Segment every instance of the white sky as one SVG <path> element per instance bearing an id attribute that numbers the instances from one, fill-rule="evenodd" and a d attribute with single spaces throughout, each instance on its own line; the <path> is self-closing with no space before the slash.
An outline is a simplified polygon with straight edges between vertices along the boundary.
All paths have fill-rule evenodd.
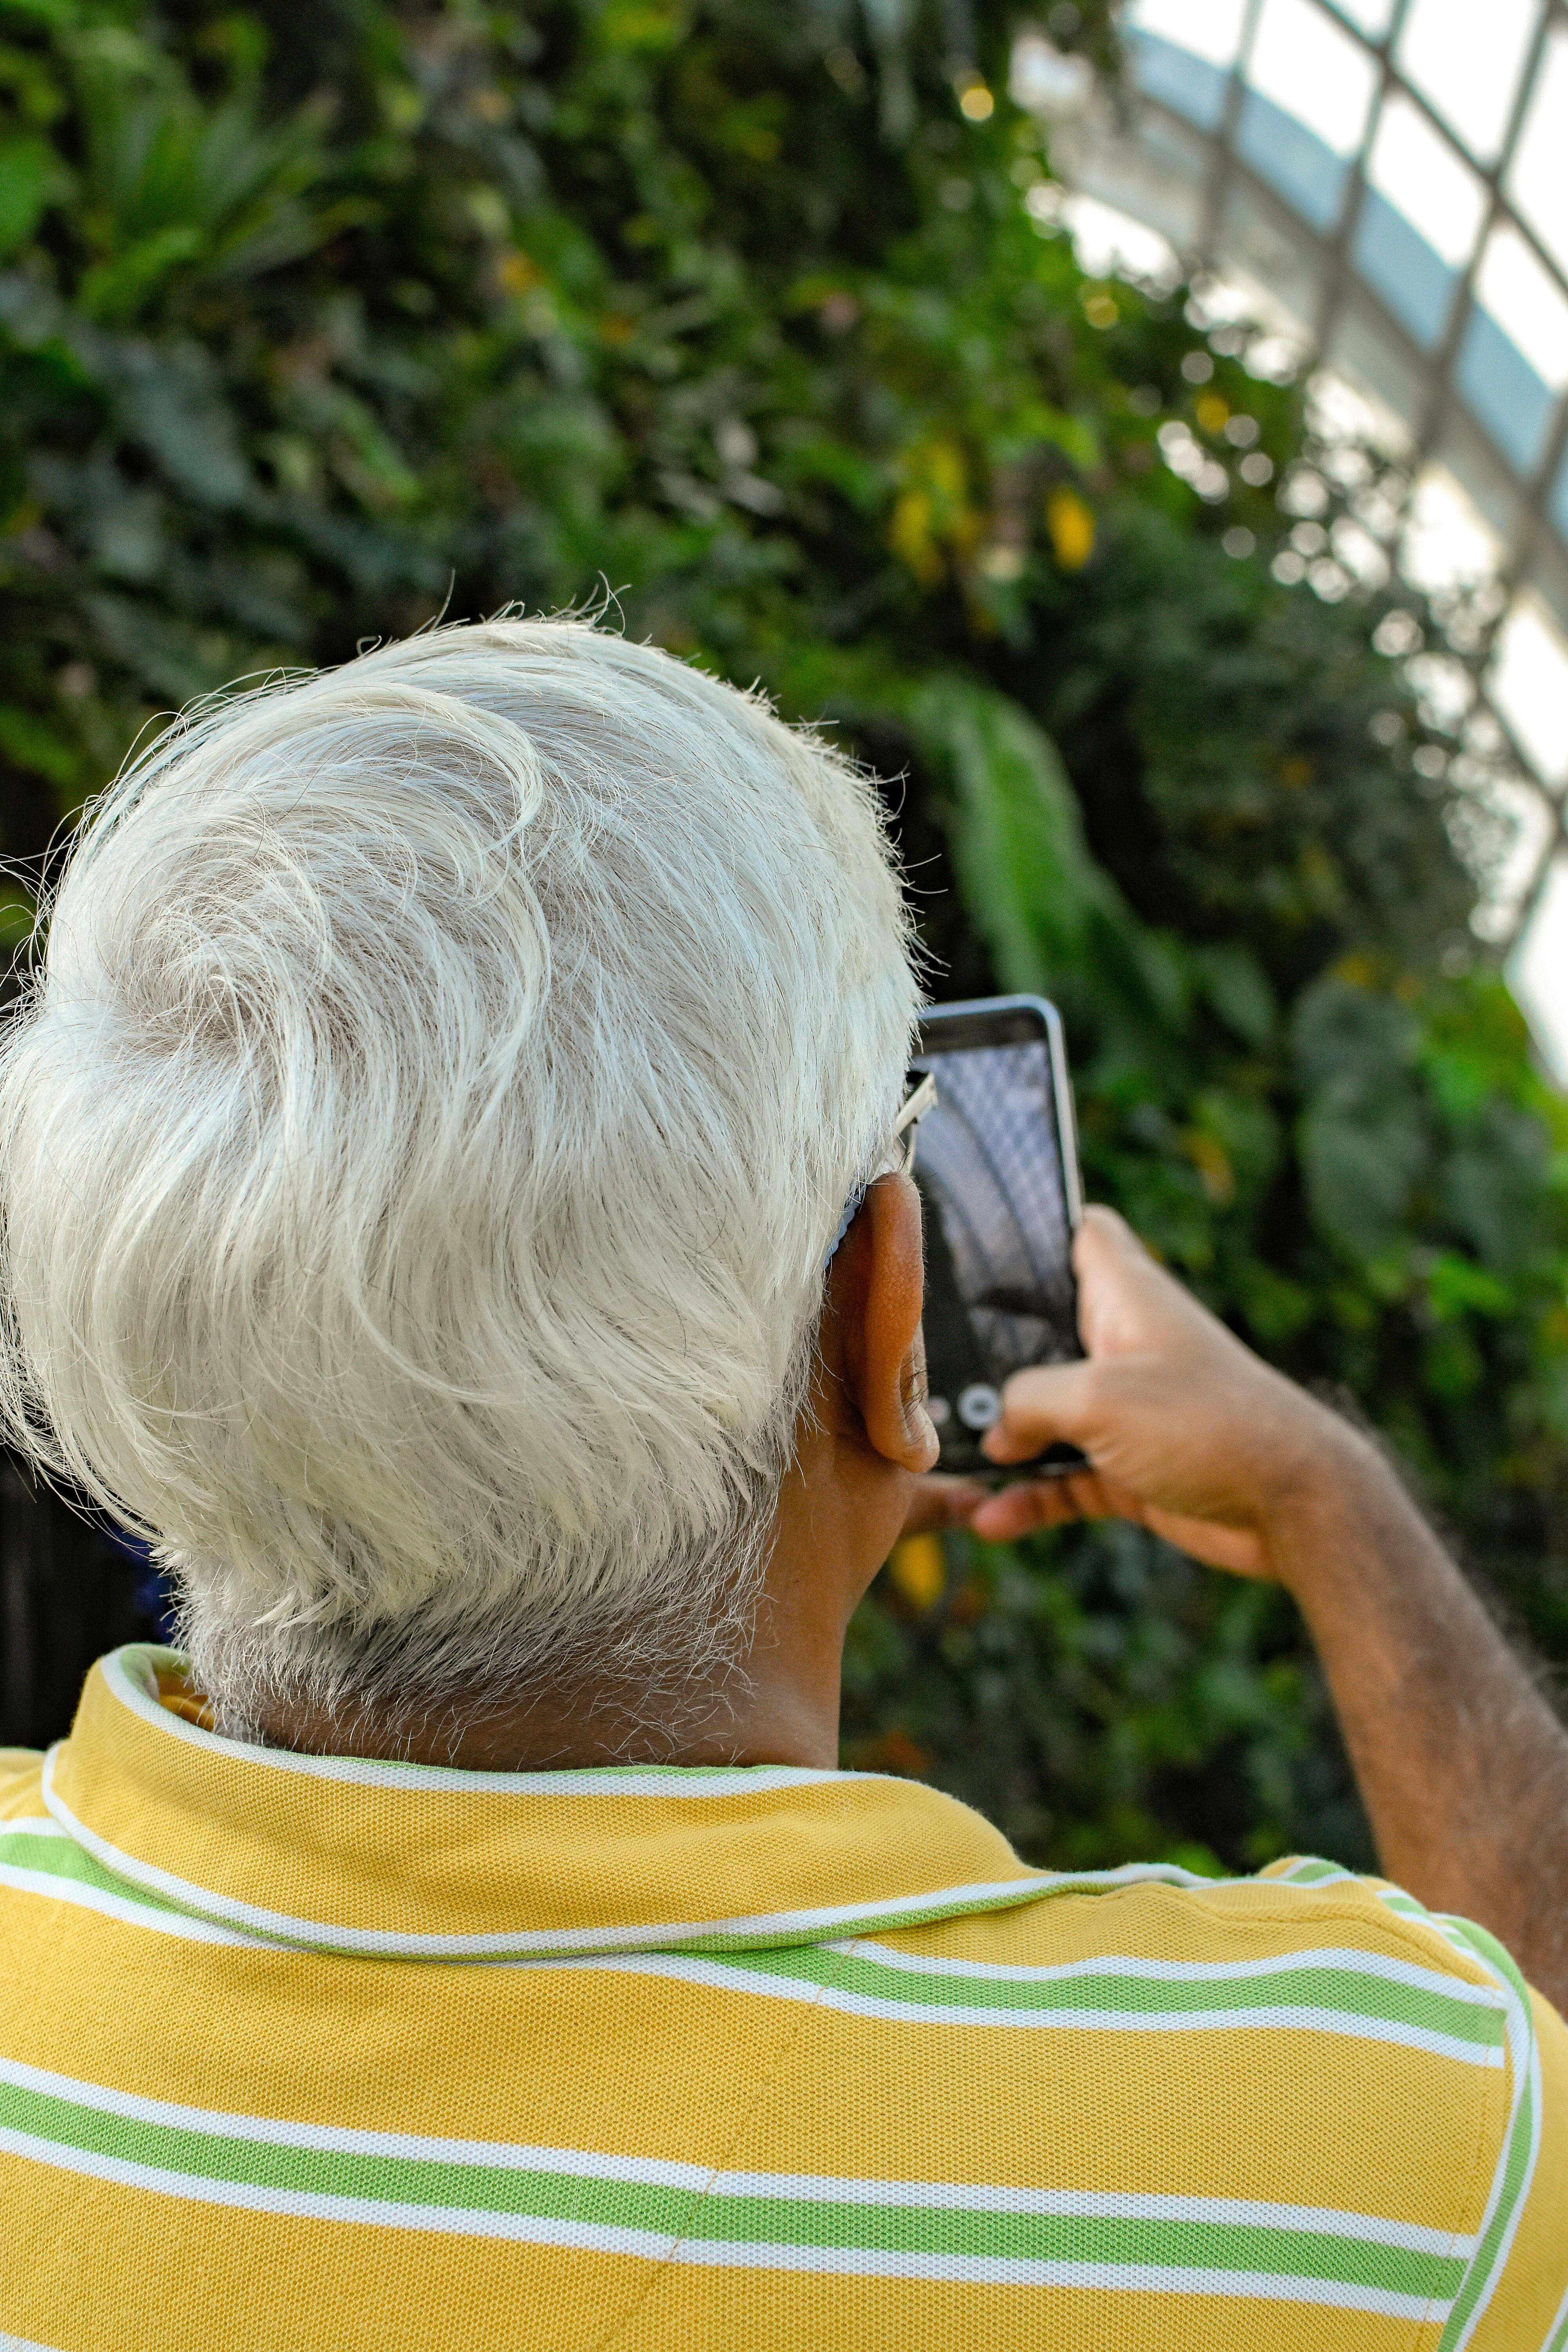
<path id="1" fill-rule="evenodd" d="M 1493 232 L 1482 257 L 1476 279 L 1476 296 L 1552 391 L 1559 392 L 1568 386 L 1568 302 L 1515 227 L 1506 224 Z"/>
<path id="2" fill-rule="evenodd" d="M 1431 594 L 1476 586 L 1496 576 L 1507 554 L 1501 539 L 1479 513 L 1465 491 L 1443 467 L 1430 465 L 1417 479 L 1410 500 L 1399 566 L 1412 584 Z"/>
<path id="3" fill-rule="evenodd" d="M 1534 920 L 1510 961 L 1508 975 L 1511 990 L 1560 1081 L 1568 1084 L 1568 866 L 1561 856 L 1552 865 Z"/>
<path id="4" fill-rule="evenodd" d="M 1568 779 L 1568 648 L 1552 614 L 1528 591 L 1515 600 L 1497 635 L 1497 649 L 1488 683 L 1493 702 L 1546 781 L 1554 784 Z"/>
<path id="5" fill-rule="evenodd" d="M 1539 12 L 1539 0 L 1413 0 L 1398 45 L 1395 61 L 1452 125 L 1480 163 L 1491 163 L 1500 147 L 1528 43 Z"/>
<path id="6" fill-rule="evenodd" d="M 1481 181 L 1417 106 L 1397 93 L 1384 106 L 1371 149 L 1367 173 L 1371 184 L 1416 226 L 1421 235 L 1450 267 L 1461 268 L 1469 258 L 1486 211 L 1486 195 Z"/>
<path id="7" fill-rule="evenodd" d="M 1568 119 L 1568 33 L 1557 27 L 1549 33 L 1526 119 L 1510 167 L 1510 194 L 1559 265 L 1568 271 L 1568 172 L 1564 153 Z"/>
<path id="8" fill-rule="evenodd" d="M 1515 826 L 1511 845 L 1501 861 L 1497 876 L 1499 896 L 1514 905 L 1533 880 L 1551 831 L 1551 816 L 1538 792 L 1519 781 L 1500 776 L 1489 779 L 1484 794 L 1487 805 L 1499 810 Z M 1563 1052 L 1564 1067 L 1568 1069 L 1568 1028 L 1560 1005 L 1555 1012 L 1553 1035 Z"/>
<path id="9" fill-rule="evenodd" d="M 1237 58 L 1246 15 L 1246 0 L 1133 0 L 1121 19 L 1125 29 L 1141 29 L 1171 41 L 1215 66 L 1228 68 Z"/>
<path id="10" fill-rule="evenodd" d="M 1061 216 L 1069 228 L 1079 266 L 1093 278 L 1121 276 L 1137 280 L 1174 285 L 1181 278 L 1181 264 L 1172 246 L 1163 236 L 1117 209 L 1081 194 L 1072 194 L 1062 203 Z"/>
<path id="11" fill-rule="evenodd" d="M 1376 69 L 1365 47 L 1331 21 L 1313 0 L 1264 0 L 1248 65 L 1247 80 L 1263 95 L 1309 126 L 1335 153 L 1349 156 L 1360 149 L 1377 82 Z"/>

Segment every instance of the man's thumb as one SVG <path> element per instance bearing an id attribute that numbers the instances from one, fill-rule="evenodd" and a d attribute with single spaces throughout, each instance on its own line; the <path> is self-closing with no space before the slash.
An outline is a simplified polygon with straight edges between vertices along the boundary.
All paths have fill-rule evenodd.
<path id="1" fill-rule="evenodd" d="M 984 1452 L 995 1463 L 1005 1464 L 1029 1459 L 1058 1440 L 1081 1444 L 1090 1418 L 1096 1381 L 1094 1365 L 1086 1360 L 1050 1366 L 1031 1367 L 1012 1376 L 1003 1391 L 1001 1417 L 982 1441 Z"/>

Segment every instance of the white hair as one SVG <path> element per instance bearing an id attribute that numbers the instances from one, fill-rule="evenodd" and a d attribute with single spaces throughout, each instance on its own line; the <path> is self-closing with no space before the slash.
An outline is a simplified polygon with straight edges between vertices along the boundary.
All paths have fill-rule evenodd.
<path id="1" fill-rule="evenodd" d="M 763 1539 L 807 1388 L 826 1255 L 847 1201 L 887 1145 L 918 1005 L 905 915 L 873 785 L 816 736 L 784 726 L 763 700 L 582 622 L 500 619 L 387 645 L 335 671 L 279 681 L 188 713 L 121 776 L 83 826 L 53 904 L 44 961 L 0 1047 L 0 1419 L 10 1440 L 147 1537 L 176 1580 L 193 1667 L 230 1729 L 278 1701 L 426 1713 L 457 1698 L 607 1676 L 647 1690 L 708 1675 L 741 1654 L 754 1612 Z"/>

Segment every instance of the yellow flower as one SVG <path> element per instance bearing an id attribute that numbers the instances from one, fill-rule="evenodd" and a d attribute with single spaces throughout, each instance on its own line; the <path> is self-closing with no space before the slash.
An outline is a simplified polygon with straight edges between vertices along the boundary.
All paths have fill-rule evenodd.
<path id="1" fill-rule="evenodd" d="M 912 488 L 902 492 L 895 503 L 889 528 L 889 540 L 893 550 L 923 585 L 933 586 L 942 578 L 943 562 L 931 533 L 932 500 L 926 491 Z"/>
<path id="2" fill-rule="evenodd" d="M 1071 489 L 1059 486 L 1049 494 L 1046 509 L 1046 521 L 1056 560 L 1063 571 L 1077 571 L 1087 562 L 1095 544 L 1096 524 L 1092 509 Z"/>
<path id="3" fill-rule="evenodd" d="M 946 1582 L 946 1560 L 941 1538 L 932 1533 L 907 1537 L 894 1548 L 888 1563 L 888 1575 L 903 1601 L 921 1612 L 930 1608 L 939 1598 Z"/>

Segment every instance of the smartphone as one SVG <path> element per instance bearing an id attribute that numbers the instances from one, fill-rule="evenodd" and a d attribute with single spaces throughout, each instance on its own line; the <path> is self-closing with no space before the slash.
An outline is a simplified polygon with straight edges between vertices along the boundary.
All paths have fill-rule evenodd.
<path id="1" fill-rule="evenodd" d="M 1020 1369 L 1081 1358 L 1071 1244 L 1082 1214 L 1072 1095 L 1059 1015 L 1044 998 L 1011 996 L 933 1006 L 922 1015 L 911 1077 L 934 1079 L 935 1101 L 920 1120 L 913 1171 L 924 1212 L 926 1285 L 923 1319 L 931 1413 L 941 1444 L 939 1469 L 987 1479 L 1065 1475 L 1086 1465 L 1078 1448 L 1055 1444 L 1031 1462 L 999 1469 L 980 1452 L 980 1439 L 1000 1415 L 1002 1387 Z"/>

